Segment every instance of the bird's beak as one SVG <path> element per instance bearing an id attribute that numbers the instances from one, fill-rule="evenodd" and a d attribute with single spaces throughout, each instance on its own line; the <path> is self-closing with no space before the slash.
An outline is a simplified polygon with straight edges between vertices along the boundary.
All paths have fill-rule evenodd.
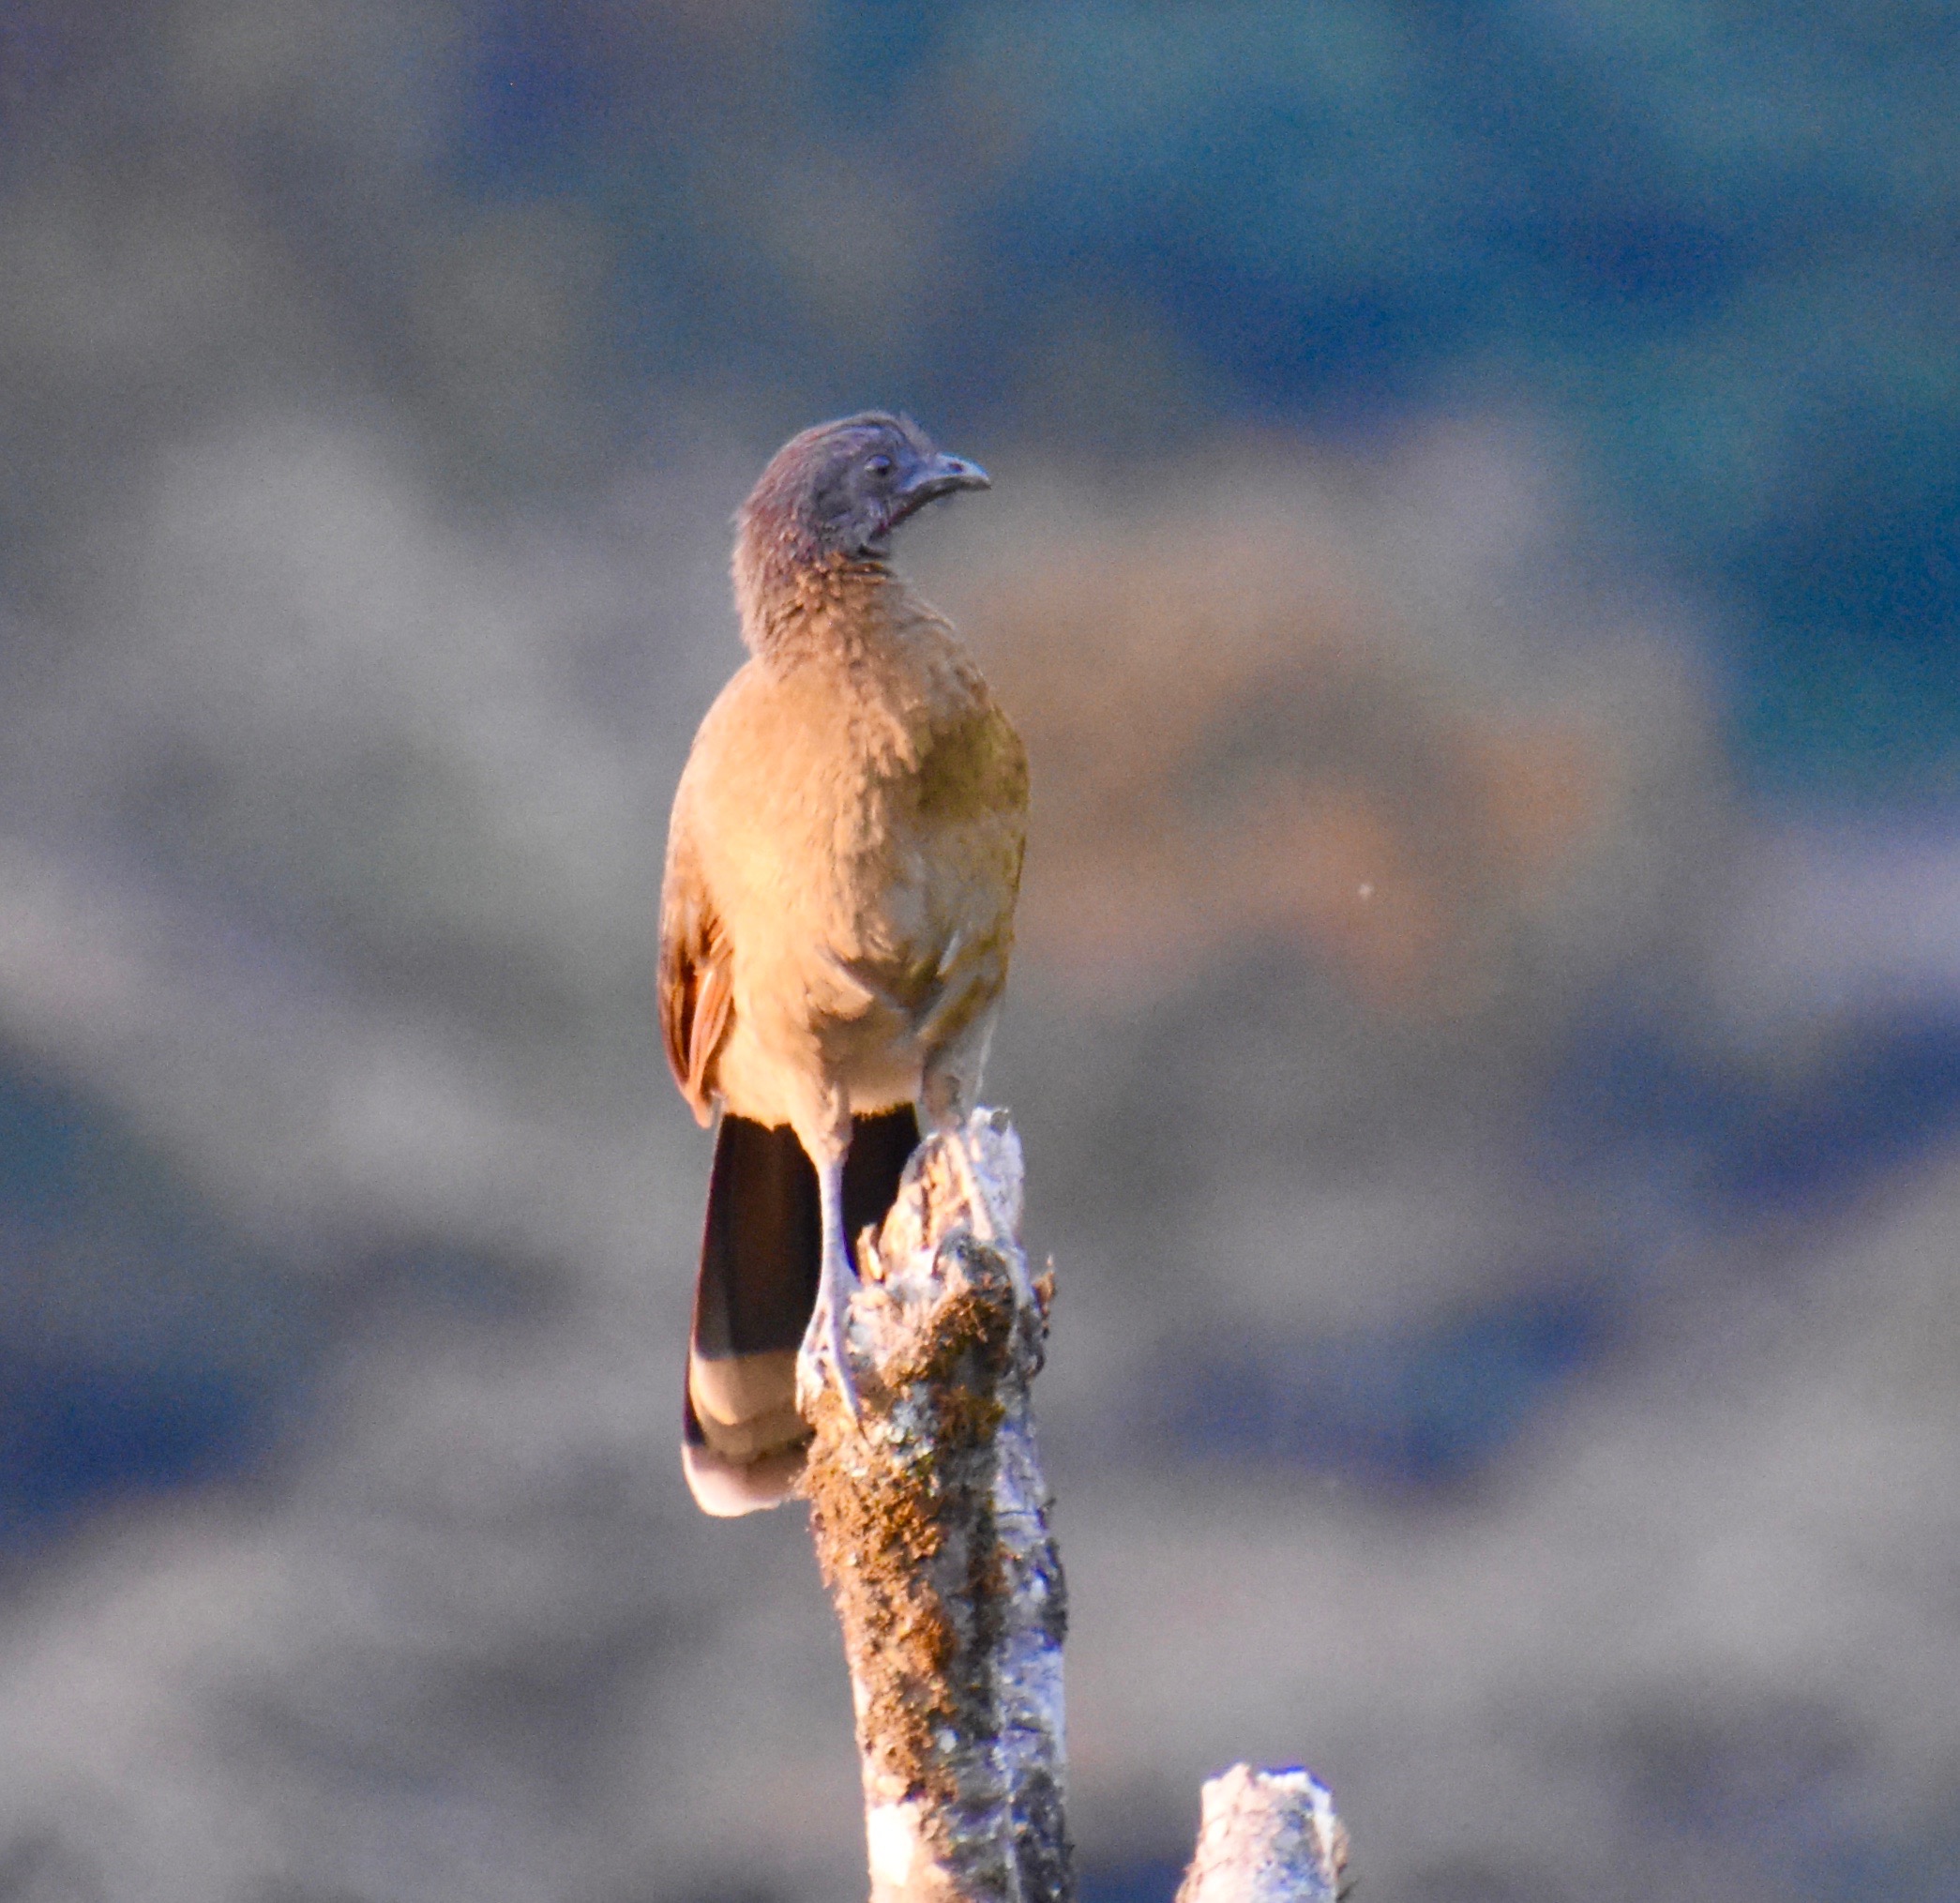
<path id="1" fill-rule="evenodd" d="M 923 462 L 897 492 L 894 522 L 904 519 L 931 501 L 961 490 L 986 490 L 991 486 L 988 473 L 974 461 L 937 451 Z"/>

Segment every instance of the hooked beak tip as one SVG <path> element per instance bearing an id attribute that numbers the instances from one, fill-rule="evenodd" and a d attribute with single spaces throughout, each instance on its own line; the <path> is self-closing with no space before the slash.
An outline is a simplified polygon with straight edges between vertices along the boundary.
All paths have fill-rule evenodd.
<path id="1" fill-rule="evenodd" d="M 935 454 L 919 470 L 899 495 L 889 521 L 894 525 L 909 517 L 929 503 L 957 491 L 990 489 L 990 478 L 983 468 L 972 461 L 940 452 Z"/>

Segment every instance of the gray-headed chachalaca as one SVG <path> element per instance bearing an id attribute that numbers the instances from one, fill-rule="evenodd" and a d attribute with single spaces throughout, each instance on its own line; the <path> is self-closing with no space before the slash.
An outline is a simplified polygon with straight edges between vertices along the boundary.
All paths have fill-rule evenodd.
<path id="1" fill-rule="evenodd" d="M 1007 972 L 1025 834 L 1027 771 L 1023 747 L 950 624 L 889 566 L 891 533 L 927 502 L 988 482 L 975 464 L 939 451 L 909 419 L 868 412 L 804 431 L 775 455 L 740 513 L 732 570 L 743 637 L 751 653 L 701 722 L 672 807 L 663 899 L 658 994 L 667 1051 L 683 1093 L 703 1125 L 718 1116 L 686 1389 L 684 1467 L 697 1501 L 710 1513 L 735 1514 L 779 1503 L 800 1471 L 807 1431 L 796 1409 L 795 1367 L 800 1344 L 857 1408 L 840 1333 L 852 1281 L 850 1239 L 886 1212 L 920 1129 L 962 1125 L 974 1099 Z"/>

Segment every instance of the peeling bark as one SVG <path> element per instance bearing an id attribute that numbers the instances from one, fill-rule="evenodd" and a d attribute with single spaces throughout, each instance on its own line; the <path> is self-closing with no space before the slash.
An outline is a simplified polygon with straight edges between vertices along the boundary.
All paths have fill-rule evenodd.
<path id="1" fill-rule="evenodd" d="M 857 1718 L 873 1903 L 1069 1903 L 1075 1886 L 1064 1820 L 1062 1657 L 1066 1599 L 1033 1428 L 1028 1389 L 1042 1362 L 1051 1280 L 1031 1281 L 1018 1241 L 1022 1180 L 1019 1144 L 1003 1112 L 979 1111 L 957 1138 L 934 1136 L 919 1146 L 882 1232 L 859 1242 L 863 1284 L 852 1301 L 846 1337 L 863 1409 L 855 1424 L 818 1369 L 800 1367 L 800 1404 L 814 1431 L 805 1482 L 821 1567 L 842 1624 Z"/>

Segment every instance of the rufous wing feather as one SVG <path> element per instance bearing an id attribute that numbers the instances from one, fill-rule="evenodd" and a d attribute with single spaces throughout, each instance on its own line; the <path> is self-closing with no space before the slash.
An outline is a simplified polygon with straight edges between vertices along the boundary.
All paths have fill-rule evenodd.
<path id="1" fill-rule="evenodd" d="M 677 829 L 668 864 L 662 904 L 661 939 L 657 979 L 659 1012 L 667 1056 L 681 1091 L 703 1127 L 712 1121 L 714 1094 L 708 1068 L 727 1029 L 732 996 L 731 947 L 698 872 L 684 835 Z"/>

